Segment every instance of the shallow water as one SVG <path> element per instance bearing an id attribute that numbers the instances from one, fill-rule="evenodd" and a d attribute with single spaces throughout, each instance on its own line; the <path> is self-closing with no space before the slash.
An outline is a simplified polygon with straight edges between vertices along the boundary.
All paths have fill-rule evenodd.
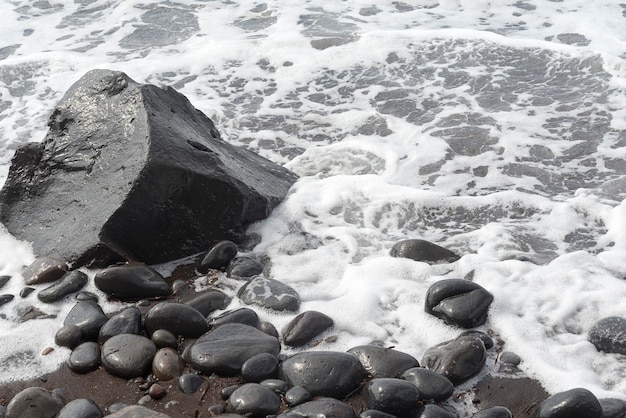
<path id="1" fill-rule="evenodd" d="M 345 350 L 357 344 L 380 341 L 420 358 L 427 347 L 457 336 L 459 331 L 422 312 L 426 289 L 437 280 L 468 275 L 495 295 L 487 323 L 480 328 L 504 339 L 505 349 L 521 355 L 523 372 L 540 380 L 550 392 L 585 386 L 598 396 L 626 398 L 626 356 L 599 353 L 585 338 L 590 326 L 604 316 L 625 315 L 626 279 L 626 46 L 626 7 L 615 2 L 555 1 L 479 1 L 363 2 L 215 1 L 155 2 L 86 0 L 70 2 L 12 0 L 0 4 L 2 22 L 0 52 L 0 178 L 5 178 L 13 151 L 23 143 L 44 139 L 48 115 L 70 85 L 93 67 L 126 71 L 136 81 L 175 87 L 215 121 L 225 139 L 255 151 L 302 176 L 270 218 L 249 228 L 263 238 L 251 252 L 265 255 L 272 277 L 292 285 L 303 298 L 302 310 L 317 309 L 334 318 L 336 342 L 321 343 L 320 349 Z M 0 381 L 30 376 L 53 370 L 68 354 L 60 347 L 44 358 L 37 354 L 48 345 L 72 304 L 71 299 L 50 305 L 37 304 L 35 293 L 0 307 L 0 339 L 19 344 L 0 344 Z M 458 252 L 463 257 L 454 264 L 435 266 L 389 257 L 389 250 L 395 241 L 423 237 Z M 23 286 L 18 272 L 35 257 L 27 245 L 0 231 L 0 273 L 14 276 L 1 292 L 17 294 Z M 34 304 L 57 318 L 15 323 L 18 308 Z M 281 327 L 294 316 L 261 311 L 261 316 Z M 218 285 L 233 294 L 238 283 L 222 278 Z M 120 306 L 109 302 L 105 307 L 110 312 Z"/>

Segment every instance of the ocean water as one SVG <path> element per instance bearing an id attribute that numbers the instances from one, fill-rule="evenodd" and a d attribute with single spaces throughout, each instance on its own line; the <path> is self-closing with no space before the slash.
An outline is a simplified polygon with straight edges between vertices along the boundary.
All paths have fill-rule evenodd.
<path id="1" fill-rule="evenodd" d="M 420 358 L 428 347 L 455 337 L 460 331 L 423 312 L 426 289 L 442 278 L 462 278 L 469 274 L 495 296 L 487 323 L 479 328 L 504 341 L 503 349 L 520 354 L 522 372 L 539 380 L 550 393 L 583 386 L 599 397 L 626 398 L 626 355 L 599 353 L 587 340 L 588 329 L 605 316 L 626 316 L 626 44 L 626 5 L 615 1 L 552 0 L 290 1 L 266 1 L 2 0 L 0 6 L 0 178 L 4 181 L 15 148 L 44 139 L 49 113 L 67 89 L 87 71 L 98 67 L 124 71 L 136 81 L 174 87 L 211 118 L 227 141 L 253 150 L 302 176 L 269 218 L 250 227 L 262 240 L 251 252 L 271 264 L 271 276 L 294 287 L 303 298 L 302 310 L 316 309 L 334 318 L 335 325 L 316 349 L 341 350 L 376 340 Z M 35 258 L 29 245 L 0 230 L 0 275 L 14 276 L 0 292 L 16 294 L 16 299 L 0 308 L 0 381 L 33 377 L 54 369 L 67 358 L 68 351 L 58 347 L 48 356 L 41 356 L 72 305 L 72 298 L 49 305 L 39 304 L 34 293 L 21 299 L 21 269 Z M 457 252 L 462 258 L 455 263 L 434 266 L 388 256 L 392 244 L 406 238 L 424 238 Z M 55 317 L 17 323 L 18 312 L 33 305 Z M 260 316 L 282 328 L 295 315 L 260 311 Z M 217 284 L 232 295 L 240 284 L 222 277 Z M 497 373 L 496 357 L 492 352 L 485 373 Z M 156 267 L 167 274 L 176 266 L 172 263 Z M 107 312 L 121 308 L 119 303 L 106 303 Z M 235 297 L 229 308 L 240 306 Z"/>

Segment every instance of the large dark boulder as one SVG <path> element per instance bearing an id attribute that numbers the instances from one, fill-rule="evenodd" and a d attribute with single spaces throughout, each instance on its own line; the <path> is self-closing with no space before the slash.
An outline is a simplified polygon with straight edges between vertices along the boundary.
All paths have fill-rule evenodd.
<path id="1" fill-rule="evenodd" d="M 106 70 L 92 70 L 71 87 L 55 109 L 49 121 L 50 130 L 42 143 L 30 143 L 18 149 L 13 158 L 6 183 L 0 194 L 0 220 L 16 238 L 32 241 L 35 254 L 54 257 L 78 265 L 103 265 L 119 259 L 136 260 L 154 264 L 194 254 L 221 240 L 241 242 L 246 225 L 265 218 L 284 197 L 298 176 L 252 152 L 224 142 L 212 121 L 192 106 L 186 97 L 172 89 L 139 84 L 123 73 Z"/>

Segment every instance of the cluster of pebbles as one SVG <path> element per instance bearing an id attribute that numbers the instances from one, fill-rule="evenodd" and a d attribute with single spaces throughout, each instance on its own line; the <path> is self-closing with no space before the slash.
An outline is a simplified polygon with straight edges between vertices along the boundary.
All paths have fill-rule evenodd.
<path id="1" fill-rule="evenodd" d="M 289 356 L 281 354 L 281 345 L 293 347 L 305 346 L 333 325 L 333 319 L 320 312 L 306 311 L 296 316 L 280 333 L 271 323 L 260 321 L 254 309 L 244 308 L 214 314 L 228 305 L 229 297 L 218 289 L 193 290 L 187 282 L 180 280 L 169 284 L 158 272 L 146 265 L 130 264 L 113 266 L 96 273 L 95 286 L 113 299 L 138 302 L 109 317 L 102 310 L 95 295 L 81 291 L 88 277 L 80 271 L 68 271 L 64 263 L 44 258 L 37 260 L 23 272 L 28 286 L 53 281 L 53 285 L 37 293 L 40 301 L 49 302 L 77 292 L 76 302 L 56 334 L 55 344 L 72 349 L 66 364 L 74 373 L 83 374 L 102 368 L 109 374 L 131 381 L 140 381 L 146 397 L 155 400 L 166 399 L 169 386 L 163 382 L 177 382 L 174 389 L 191 395 L 201 388 L 207 375 L 238 376 L 242 383 L 224 388 L 220 393 L 223 402 L 206 407 L 210 416 L 239 417 L 398 418 L 457 418 L 461 415 L 447 402 L 458 385 L 475 376 L 484 368 L 489 350 L 494 347 L 494 341 L 487 334 L 471 329 L 485 323 L 493 297 L 490 292 L 468 279 L 447 279 L 434 283 L 427 292 L 425 310 L 453 326 L 466 329 L 456 338 L 427 349 L 420 361 L 406 353 L 376 344 L 357 346 L 345 352 L 309 350 Z M 225 270 L 229 276 L 247 279 L 236 294 L 245 303 L 275 310 L 299 311 L 300 299 L 296 291 L 283 283 L 263 276 L 263 265 L 253 258 L 237 257 L 237 246 L 231 242 L 222 240 L 199 258 L 194 269 L 201 275 L 214 270 Z M 0 417 L 27 417 L 88 418 L 105 416 L 94 400 L 82 398 L 67 402 L 59 392 L 31 386 L 15 395 L 6 407 L 0 407 Z M 626 402 L 613 399 L 599 400 L 590 392 L 580 387 L 551 396 L 536 408 L 535 418 L 617 418 L 626 416 Z M 455 261 L 458 257 L 446 249 L 420 239 L 398 242 L 391 255 L 433 263 Z M 624 348 L 623 325 L 618 319 L 612 318 L 595 328 L 590 339 L 596 339 L 603 350 Z M 119 404 L 105 406 L 109 417 L 167 417 L 144 406 Z M 482 409 L 473 418 L 512 418 L 511 412 L 504 406 Z M 515 353 L 505 352 L 499 356 L 500 366 L 514 371 L 521 360 Z M 346 400 L 359 395 L 366 406 L 357 411 Z"/>

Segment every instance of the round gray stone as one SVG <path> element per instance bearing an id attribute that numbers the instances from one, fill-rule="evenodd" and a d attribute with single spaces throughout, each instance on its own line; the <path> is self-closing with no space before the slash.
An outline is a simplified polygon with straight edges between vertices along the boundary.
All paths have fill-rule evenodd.
<path id="1" fill-rule="evenodd" d="M 313 311 L 306 311 L 297 316 L 284 327 L 283 334 L 283 344 L 294 347 L 302 346 L 308 343 L 314 338 L 334 325 L 334 320 L 321 312 Z"/>
<path id="2" fill-rule="evenodd" d="M 374 345 L 363 345 L 349 349 L 348 352 L 356 356 L 359 360 L 367 372 L 374 378 L 391 377 L 397 377 L 405 371 L 414 367 L 419 367 L 419 361 L 410 355 L 393 349 Z"/>
<path id="3" fill-rule="evenodd" d="M 150 372 L 152 361 L 156 352 L 156 345 L 149 339 L 140 335 L 130 334 L 121 334 L 112 337 L 105 342 L 102 347 L 102 355 L 101 362 L 106 371 L 113 375 L 127 379 L 146 375 Z"/>
<path id="4" fill-rule="evenodd" d="M 145 315 L 144 325 L 149 335 L 159 329 L 164 329 L 181 336 L 194 338 L 198 337 L 209 330 L 206 319 L 198 310 L 186 304 L 174 302 L 161 302 L 152 307 Z"/>
<path id="5" fill-rule="evenodd" d="M 604 318 L 595 323 L 589 332 L 588 336 L 588 340 L 595 346 L 597 350 L 610 353 L 626 354 L 626 318 L 614 316 Z"/>
<path id="6" fill-rule="evenodd" d="M 357 418 L 352 408 L 343 402 L 333 398 L 321 398 L 315 400 L 303 403 L 277 416 L 277 418 Z"/>
<path id="7" fill-rule="evenodd" d="M 416 407 L 419 396 L 419 392 L 415 385 L 405 380 L 393 378 L 375 378 L 365 384 L 361 393 L 368 407 L 369 408 L 400 416 L 404 415 Z"/>
<path id="8" fill-rule="evenodd" d="M 446 279 L 434 283 L 428 290 L 426 296 L 425 311 L 444 320 L 446 323 L 464 328 L 472 328 L 484 324 L 487 318 L 489 306 L 493 300 L 493 295 L 476 283 L 462 279 Z"/>
<path id="9" fill-rule="evenodd" d="M 75 325 L 81 330 L 81 335 L 83 340 L 96 340 L 98 336 L 101 327 L 108 321 L 108 317 L 104 313 L 101 307 L 97 303 L 90 301 L 78 301 L 70 311 L 64 321 L 64 326 Z"/>
<path id="10" fill-rule="evenodd" d="M 101 359 L 101 349 L 99 344 L 95 342 L 84 342 L 73 349 L 67 361 L 69 368 L 76 373 L 87 373 L 95 370 L 99 367 Z"/>
<path id="11" fill-rule="evenodd" d="M 64 406 L 56 417 L 57 418 L 99 418 L 103 417 L 103 414 L 99 407 L 92 400 L 84 398 L 80 398 L 71 401 Z"/>
<path id="12" fill-rule="evenodd" d="M 469 335 L 465 335 L 430 348 L 426 351 L 422 360 L 422 365 L 445 376 L 455 385 L 462 383 L 480 372 L 485 364 L 486 360 L 486 351 L 484 345 L 480 339 Z"/>
<path id="13" fill-rule="evenodd" d="M 170 290 L 169 286 L 162 276 L 156 271 L 150 267 L 145 265 L 125 265 L 106 268 L 95 275 L 94 280 L 96 287 L 111 297 L 122 300 L 136 300 L 144 298 L 159 297 L 170 295 Z"/>
<path id="14" fill-rule="evenodd" d="M 356 390 L 367 374 L 360 362 L 354 355 L 342 352 L 322 351 L 311 351 L 297 354 L 283 361 L 279 368 L 281 377 L 293 386 L 301 386 L 308 390 L 313 396 L 327 396 L 341 399 Z"/>
<path id="15" fill-rule="evenodd" d="M 16 394 L 7 405 L 6 414 L 6 418 L 53 418 L 64 407 L 64 400 L 56 393 L 40 387 L 29 387 Z"/>
<path id="16" fill-rule="evenodd" d="M 250 382 L 258 383 L 264 380 L 273 378 L 277 376 L 278 368 L 278 361 L 276 357 L 270 353 L 262 353 L 252 357 L 245 361 L 241 368 L 241 376 L 245 381 Z"/>
<path id="17" fill-rule="evenodd" d="M 300 296 L 293 288 L 279 281 L 261 276 L 257 276 L 249 281 L 241 287 L 236 295 L 246 304 L 255 304 L 270 309 L 281 311 L 287 310 L 290 311 L 297 311 L 300 306 Z"/>
<path id="18" fill-rule="evenodd" d="M 50 286 L 40 291 L 37 295 L 39 300 L 45 303 L 50 303 L 61 299 L 70 294 L 78 291 L 86 285 L 89 277 L 84 273 L 77 270 L 69 272 L 65 273 L 60 279 Z"/>
<path id="19" fill-rule="evenodd" d="M 122 334 L 140 334 L 142 315 L 138 308 L 134 307 L 129 307 L 112 316 L 101 328 L 98 337 L 98 341 L 101 345 L 112 336 Z"/>
<path id="20" fill-rule="evenodd" d="M 570 390 L 558 393 L 551 396 L 540 404 L 539 408 L 535 411 L 535 418 L 602 418 L 602 408 L 597 398 L 589 390 L 582 388 L 575 388 Z"/>
<path id="21" fill-rule="evenodd" d="M 280 397 L 271 390 L 257 383 L 247 383 L 235 390 L 229 397 L 226 411 L 236 413 L 243 415 L 249 414 L 262 417 L 268 415 L 277 413 L 281 403 Z"/>
<path id="22" fill-rule="evenodd" d="M 407 240 L 399 241 L 391 248 L 390 255 L 393 257 L 399 257 L 412 259 L 416 261 L 425 262 L 429 264 L 449 263 L 457 261 L 460 257 L 452 251 L 438 245 L 425 240 L 417 239 L 409 239 Z"/>

